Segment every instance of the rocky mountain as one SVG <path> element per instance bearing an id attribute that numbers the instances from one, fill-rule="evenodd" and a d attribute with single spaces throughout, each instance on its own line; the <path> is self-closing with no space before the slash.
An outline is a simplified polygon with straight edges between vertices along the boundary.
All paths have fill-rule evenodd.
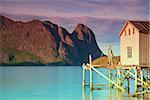
<path id="1" fill-rule="evenodd" d="M 49 21 L 45 21 L 43 22 L 35 19 L 29 22 L 14 21 L 10 19 L 3 16 L 0 16 L 0 63 L 3 64 L 12 64 L 25 63 L 52 64 L 57 65 L 58 63 L 63 64 L 76 65 L 80 65 L 84 62 L 88 62 L 88 55 L 91 53 L 94 59 L 100 56 L 104 56 L 104 55 L 97 45 L 94 34 L 91 29 L 90 29 L 86 26 L 82 24 L 78 24 L 75 29 L 71 34 L 64 28 L 57 25 Z"/>

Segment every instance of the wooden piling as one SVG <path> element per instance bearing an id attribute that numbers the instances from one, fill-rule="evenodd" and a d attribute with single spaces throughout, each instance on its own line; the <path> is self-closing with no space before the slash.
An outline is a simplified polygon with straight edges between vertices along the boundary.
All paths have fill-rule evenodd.
<path id="1" fill-rule="evenodd" d="M 90 90 L 90 100 L 94 99 L 93 98 L 93 92 L 94 91 Z"/>
<path id="2" fill-rule="evenodd" d="M 137 77 L 138 79 L 137 74 L 137 67 L 134 67 L 135 78 L 134 76 L 135 80 L 135 93 L 137 93 Z"/>
<path id="3" fill-rule="evenodd" d="M 90 89 L 91 91 L 93 87 L 93 83 L 92 72 L 92 67 L 91 69 L 92 65 L 92 57 L 93 56 L 89 55 L 90 68 Z"/>
<path id="4" fill-rule="evenodd" d="M 130 75 L 128 73 L 127 80 L 128 84 L 127 82 L 128 86 L 127 84 L 128 87 L 128 94 L 130 94 Z"/>
<path id="5" fill-rule="evenodd" d="M 142 90 L 142 92 L 144 88 L 142 87 L 143 85 L 143 69 L 141 67 L 140 72 L 141 83 L 140 81 L 141 85 L 140 83 Z"/>
<path id="6" fill-rule="evenodd" d="M 109 69 L 109 79 L 112 80 L 112 69 Z M 113 86 L 111 82 L 109 82 L 109 87 L 112 88 L 112 86 Z"/>
<path id="7" fill-rule="evenodd" d="M 82 89 L 82 100 L 86 100 L 85 95 L 85 91 L 83 87 Z"/>
<path id="8" fill-rule="evenodd" d="M 85 85 L 85 68 L 81 69 L 83 70 L 82 77 L 82 87 L 86 86 Z"/>
<path id="9" fill-rule="evenodd" d="M 93 87 L 92 84 L 92 69 L 90 69 L 90 87 L 91 91 Z"/>
<path id="10" fill-rule="evenodd" d="M 117 84 L 120 85 L 121 85 L 120 76 L 120 68 L 118 68 L 117 71 Z"/>

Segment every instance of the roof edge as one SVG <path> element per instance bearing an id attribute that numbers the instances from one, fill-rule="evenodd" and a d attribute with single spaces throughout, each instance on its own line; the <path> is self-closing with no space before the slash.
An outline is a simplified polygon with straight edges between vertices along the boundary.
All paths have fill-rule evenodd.
<path id="1" fill-rule="evenodd" d="M 125 22 L 125 23 L 120 32 L 119 31 L 119 36 L 121 36 L 124 30 L 129 23 L 133 26 L 139 31 L 140 31 L 138 28 L 133 25 L 130 21 L 131 21 L 133 20 L 128 20 L 126 21 Z"/>

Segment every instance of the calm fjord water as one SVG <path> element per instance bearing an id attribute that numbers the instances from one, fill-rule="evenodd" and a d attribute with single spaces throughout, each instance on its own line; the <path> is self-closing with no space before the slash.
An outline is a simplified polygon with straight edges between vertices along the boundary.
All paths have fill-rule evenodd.
<path id="1" fill-rule="evenodd" d="M 47 66 L 40 67 L 36 67 L 32 66 L 33 67 L 0 67 L 0 100 L 125 100 L 129 99 L 129 98 L 117 91 L 115 90 L 111 90 L 107 87 L 101 87 L 102 90 L 95 90 L 91 93 L 88 87 L 84 89 L 81 88 L 82 68 L 79 66 L 73 66 L 75 67 L 69 66 L 62 66 L 58 67 L 54 66 L 47 67 Z M 94 74 L 94 83 L 104 84 L 108 84 L 108 82 L 101 77 L 97 76 L 99 75 Z M 108 70 L 106 69 L 101 69 L 101 71 L 108 75 Z M 131 99 L 129 100 L 134 100 L 137 98 L 130 98 Z M 87 80 L 89 80 L 88 77 Z"/>

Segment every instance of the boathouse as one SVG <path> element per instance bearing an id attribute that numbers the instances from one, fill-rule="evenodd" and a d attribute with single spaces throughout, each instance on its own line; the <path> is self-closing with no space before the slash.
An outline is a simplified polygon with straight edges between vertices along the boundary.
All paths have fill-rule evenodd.
<path id="1" fill-rule="evenodd" d="M 126 21 L 120 32 L 120 51 L 121 55 L 120 53 L 121 64 L 124 65 L 150 65 L 150 22 L 148 21 Z"/>

